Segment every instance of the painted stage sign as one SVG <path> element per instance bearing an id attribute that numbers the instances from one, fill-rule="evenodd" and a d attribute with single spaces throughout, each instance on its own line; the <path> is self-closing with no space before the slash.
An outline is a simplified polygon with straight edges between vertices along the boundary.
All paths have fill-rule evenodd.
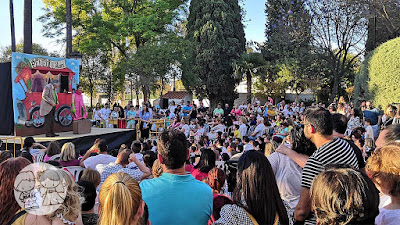
<path id="1" fill-rule="evenodd" d="M 11 74 L 12 78 L 14 116 L 16 135 L 21 136 L 43 134 L 44 117 L 40 116 L 39 110 L 42 97 L 42 93 L 45 86 L 56 78 L 61 84 L 57 91 L 57 98 L 59 103 L 56 107 L 55 114 L 55 126 L 54 128 L 56 132 L 72 130 L 72 118 L 71 111 L 72 91 L 79 82 L 79 61 L 76 60 L 26 54 L 12 52 L 12 70 Z"/>

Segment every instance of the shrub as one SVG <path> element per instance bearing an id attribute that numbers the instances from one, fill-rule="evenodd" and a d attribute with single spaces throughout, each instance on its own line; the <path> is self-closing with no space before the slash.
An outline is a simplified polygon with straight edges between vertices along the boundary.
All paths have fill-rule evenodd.
<path id="1" fill-rule="evenodd" d="M 400 38 L 396 38 L 389 41 L 379 46 L 374 52 L 369 62 L 368 68 L 369 70 L 369 79 L 368 88 L 373 97 L 374 105 L 384 107 L 389 104 L 400 101 L 400 93 L 399 89 L 400 77 Z"/>

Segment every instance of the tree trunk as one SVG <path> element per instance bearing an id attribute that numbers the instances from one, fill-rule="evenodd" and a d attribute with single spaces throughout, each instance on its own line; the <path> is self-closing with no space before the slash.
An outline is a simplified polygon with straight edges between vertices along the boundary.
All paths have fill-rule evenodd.
<path id="1" fill-rule="evenodd" d="M 247 103 L 251 103 L 252 97 L 252 79 L 251 72 L 249 71 L 246 72 L 247 86 Z"/>
<path id="2" fill-rule="evenodd" d="M 68 58 L 70 57 L 70 53 L 72 53 L 72 19 L 71 4 L 71 0 L 66 0 L 66 58 Z"/>
<path id="3" fill-rule="evenodd" d="M 137 106 L 140 106 L 139 101 L 139 92 L 137 88 L 135 91 L 136 92 L 136 96 Z"/>
<path id="4" fill-rule="evenodd" d="M 331 94 L 329 98 L 329 102 L 332 103 L 336 96 L 337 96 L 339 87 L 340 80 L 341 76 L 336 72 L 334 72 L 334 80 Z"/>
<path id="5" fill-rule="evenodd" d="M 9 1 L 10 19 L 11 37 L 11 46 L 12 52 L 16 52 L 15 34 L 14 15 L 13 4 L 13 0 L 11 0 Z"/>
<path id="6" fill-rule="evenodd" d="M 91 91 L 90 96 L 90 108 L 93 109 L 93 91 Z"/>
<path id="7" fill-rule="evenodd" d="M 24 33 L 23 52 L 25 53 L 32 54 L 32 0 L 24 0 Z"/>
<path id="8" fill-rule="evenodd" d="M 213 113 L 211 112 L 213 112 L 216 107 L 217 109 L 218 100 L 219 99 L 217 99 L 211 95 L 209 97 L 210 106 L 209 107 L 209 112 Z"/>

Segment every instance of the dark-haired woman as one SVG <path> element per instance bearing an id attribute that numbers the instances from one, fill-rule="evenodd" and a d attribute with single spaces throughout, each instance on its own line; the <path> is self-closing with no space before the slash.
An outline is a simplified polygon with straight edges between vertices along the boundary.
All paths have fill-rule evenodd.
<path id="1" fill-rule="evenodd" d="M 201 154 L 199 162 L 194 168 L 194 169 L 191 173 L 197 180 L 201 181 L 208 176 L 208 172 L 215 167 L 216 156 L 214 152 L 210 149 L 204 149 Z"/>
<path id="2" fill-rule="evenodd" d="M 47 147 L 46 154 L 43 161 L 46 162 L 50 160 L 59 160 L 60 158 L 61 149 L 58 142 L 57 141 L 53 141 L 52 143 L 51 141 Z"/>
<path id="3" fill-rule="evenodd" d="M 234 204 L 229 204 L 224 206 L 220 213 L 221 218 L 217 220 L 214 224 L 219 225 L 227 224 L 236 225 L 242 224 L 249 225 L 266 224 L 271 225 L 282 224 L 293 224 L 293 223 L 287 212 L 286 207 L 280 196 L 279 192 L 271 166 L 267 158 L 261 153 L 257 151 L 251 150 L 244 153 L 240 158 L 238 162 L 238 177 L 237 184 L 232 196 Z"/>
<path id="4" fill-rule="evenodd" d="M 141 137 L 145 139 L 149 137 L 150 121 L 152 115 L 151 114 L 147 106 L 144 103 L 142 110 L 139 115 L 141 123 L 140 127 L 141 131 Z"/>
<path id="5" fill-rule="evenodd" d="M 26 137 L 24 140 L 23 147 L 21 150 L 20 154 L 26 155 L 30 155 L 29 154 L 34 157 L 34 161 L 37 162 L 42 162 L 43 160 L 44 154 L 45 156 L 46 147 L 41 144 L 35 142 L 34 138 L 32 137 Z"/>
<path id="6" fill-rule="evenodd" d="M 16 214 L 21 208 L 17 202 L 14 195 L 14 183 L 16 178 L 21 170 L 30 164 L 30 163 L 27 159 L 20 157 L 9 159 L 0 164 L 0 216 L 0 224 L 9 224 Z"/>
<path id="7" fill-rule="evenodd" d="M 277 184 L 281 197 L 289 206 L 291 215 L 293 215 L 296 206 L 299 200 L 301 191 L 301 184 L 302 168 L 294 161 L 289 157 L 283 154 L 278 152 L 273 152 L 268 158 L 275 176 Z M 288 137 L 285 141 L 280 148 L 286 147 L 290 145 L 292 150 L 307 157 L 311 156 L 316 149 L 315 145 L 309 140 L 304 136 L 303 128 L 299 127 L 294 127 L 291 131 Z"/>

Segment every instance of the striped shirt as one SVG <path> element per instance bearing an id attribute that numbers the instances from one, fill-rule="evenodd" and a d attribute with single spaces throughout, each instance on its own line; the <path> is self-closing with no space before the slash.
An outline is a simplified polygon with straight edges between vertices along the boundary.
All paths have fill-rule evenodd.
<path id="1" fill-rule="evenodd" d="M 313 181 L 316 176 L 325 169 L 325 166 L 330 165 L 339 164 L 343 164 L 351 166 L 353 168 L 358 169 L 358 163 L 357 158 L 352 148 L 349 143 L 344 140 L 338 138 L 324 145 L 319 148 L 309 157 L 303 170 L 302 177 L 302 182 L 301 186 L 305 188 L 310 189 Z M 313 213 L 310 213 L 310 217 L 306 219 L 305 224 L 316 224 L 316 219 Z"/>

